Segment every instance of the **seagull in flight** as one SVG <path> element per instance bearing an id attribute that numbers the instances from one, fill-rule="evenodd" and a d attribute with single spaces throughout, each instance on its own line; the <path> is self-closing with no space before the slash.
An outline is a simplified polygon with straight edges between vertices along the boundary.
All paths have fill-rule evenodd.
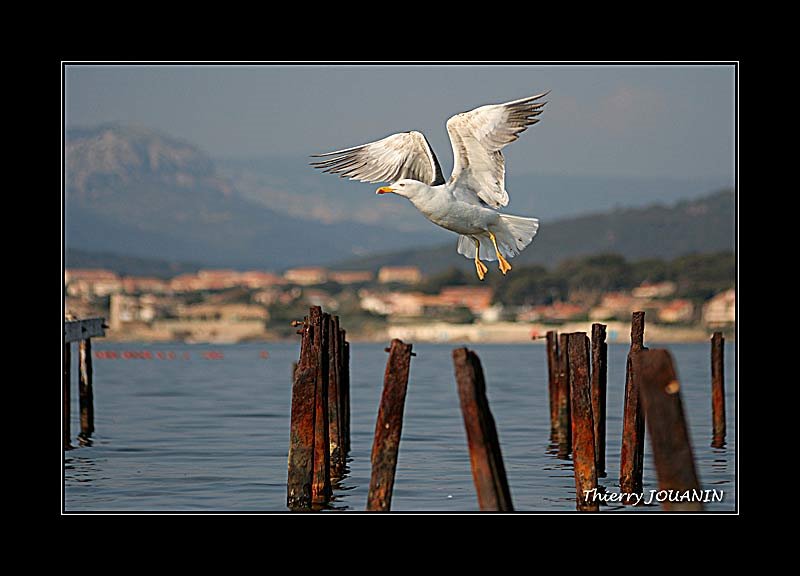
<path id="1" fill-rule="evenodd" d="M 546 101 L 540 100 L 550 92 L 540 94 L 501 104 L 486 105 L 451 117 L 446 124 L 454 155 L 454 165 L 450 179 L 445 181 L 437 158 L 424 135 L 417 131 L 397 133 L 377 141 L 345 149 L 311 156 L 322 160 L 311 163 L 314 167 L 341 177 L 364 182 L 390 184 L 377 189 L 376 194 L 392 193 L 406 198 L 431 222 L 459 235 L 457 252 L 474 260 L 477 276 L 482 281 L 488 269 L 482 260 L 498 261 L 500 271 L 505 275 L 512 268 L 507 259 L 518 254 L 531 243 L 539 228 L 539 219 L 500 213 L 498 209 L 508 204 L 509 198 L 505 186 L 505 163 L 502 150 L 530 126 L 538 122 Z"/>

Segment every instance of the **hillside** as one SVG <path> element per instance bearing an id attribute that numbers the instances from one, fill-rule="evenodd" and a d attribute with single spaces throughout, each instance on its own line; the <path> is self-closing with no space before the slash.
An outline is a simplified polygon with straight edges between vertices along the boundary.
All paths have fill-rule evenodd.
<path id="1" fill-rule="evenodd" d="M 360 225 L 356 234 L 349 223 L 326 223 L 311 219 L 303 219 L 274 211 L 239 194 L 230 180 L 219 175 L 212 159 L 191 145 L 151 131 L 115 126 L 106 126 L 88 130 L 70 130 L 67 135 L 66 154 L 67 170 L 65 217 L 67 248 L 96 252 L 109 252 L 138 257 L 196 262 L 208 266 L 257 267 L 271 269 L 330 262 L 357 255 L 389 250 L 416 241 L 403 233 L 380 226 Z"/>
<path id="2" fill-rule="evenodd" d="M 394 197 L 375 198 L 374 191 L 377 186 L 338 178 L 310 169 L 307 156 L 281 158 L 227 159 L 216 162 L 220 173 L 234 183 L 235 190 L 245 198 L 294 217 L 309 217 L 330 223 L 347 221 L 371 225 L 380 225 L 428 237 L 436 232 L 408 201 Z M 726 178 L 689 179 L 673 178 L 643 178 L 601 175 L 549 174 L 536 168 L 536 158 L 528 166 L 513 161 L 507 166 L 506 186 L 510 196 L 509 213 L 535 216 L 543 220 L 559 220 L 588 213 L 603 212 L 613 208 L 647 207 L 656 199 L 667 204 L 703 197 L 713 191 L 731 188 L 734 182 Z M 434 236 L 428 244 L 438 242 L 443 236 Z M 440 157 L 447 175 L 446 159 Z"/>
<path id="3" fill-rule="evenodd" d="M 190 144 L 147 130 L 114 125 L 67 131 L 65 219 L 69 261 L 113 262 L 117 255 L 144 261 L 129 260 L 109 266 L 165 274 L 179 262 L 190 262 L 187 270 L 198 266 L 271 269 L 315 265 L 377 268 L 385 264 L 417 264 L 431 272 L 457 265 L 468 268 L 473 265 L 455 252 L 455 236 L 430 224 L 404 198 L 374 196 L 374 186 L 348 182 L 313 171 L 304 158 L 216 162 Z M 538 238 L 515 262 L 549 264 L 577 255 L 614 251 L 632 260 L 652 256 L 670 258 L 684 253 L 730 250 L 733 244 L 733 197 L 730 193 L 683 201 L 670 207 L 622 208 L 596 215 L 556 219 L 552 214 L 583 211 L 599 207 L 636 204 L 654 196 L 673 203 L 676 198 L 694 197 L 707 183 L 651 182 L 604 178 L 531 176 L 515 172 L 509 175 L 510 213 L 537 215 L 542 220 Z"/>
<path id="4" fill-rule="evenodd" d="M 735 241 L 735 199 L 732 192 L 724 191 L 696 200 L 678 202 L 671 206 L 655 205 L 644 208 L 621 209 L 610 212 L 548 222 L 543 220 L 534 242 L 520 255 L 512 261 L 512 265 L 540 264 L 550 266 L 568 258 L 603 253 L 619 254 L 630 260 L 653 258 L 671 259 L 685 254 L 734 251 Z M 473 263 L 456 253 L 456 239 L 449 243 L 428 248 L 397 251 L 377 256 L 342 261 L 337 267 L 345 269 L 375 269 L 387 265 L 418 265 L 425 273 L 436 273 L 455 266 L 465 269 L 474 269 Z"/>

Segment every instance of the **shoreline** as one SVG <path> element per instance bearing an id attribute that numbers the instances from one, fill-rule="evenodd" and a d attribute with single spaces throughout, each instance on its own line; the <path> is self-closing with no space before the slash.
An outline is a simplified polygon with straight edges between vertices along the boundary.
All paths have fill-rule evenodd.
<path id="1" fill-rule="evenodd" d="M 460 324 L 433 321 L 402 324 L 389 324 L 383 330 L 368 334 L 348 333 L 348 341 L 355 343 L 384 343 L 394 338 L 415 343 L 458 343 L 497 344 L 544 343 L 546 332 L 552 330 L 562 333 L 577 332 L 591 333 L 591 321 L 565 323 L 557 326 L 534 323 L 507 322 Z M 289 342 L 300 341 L 293 337 L 285 338 L 267 334 L 259 335 L 252 333 L 245 338 L 237 338 L 234 331 L 230 332 L 223 330 L 211 337 L 193 337 L 182 339 L 161 332 L 154 334 L 150 331 L 141 329 L 115 335 L 110 329 L 103 341 L 110 342 L 172 343 L 177 342 L 192 344 L 235 344 Z M 645 324 L 645 341 L 664 343 L 695 343 L 708 342 L 713 332 L 720 329 L 701 326 L 673 326 L 658 324 Z M 630 323 L 617 321 L 604 322 L 607 328 L 607 343 L 630 343 Z M 727 340 L 735 342 L 735 325 L 723 328 Z"/>

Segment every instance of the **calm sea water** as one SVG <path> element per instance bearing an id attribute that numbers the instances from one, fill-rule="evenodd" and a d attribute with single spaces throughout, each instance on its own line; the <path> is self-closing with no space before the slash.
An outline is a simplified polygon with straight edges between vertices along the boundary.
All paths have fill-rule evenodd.
<path id="1" fill-rule="evenodd" d="M 79 447 L 64 454 L 65 511 L 285 511 L 292 363 L 297 360 L 300 345 L 283 343 L 222 346 L 171 344 L 106 344 L 96 339 L 94 349 L 101 357 L 116 352 L 119 358 L 94 358 L 96 430 L 92 445 Z M 392 507 L 396 511 L 473 511 L 478 509 L 451 360 L 452 345 L 420 344 L 412 364 Z M 498 429 L 514 507 L 521 511 L 573 511 L 576 506 L 571 462 L 557 459 L 550 448 L 545 349 L 542 345 L 476 345 L 486 376 L 490 404 Z M 726 344 L 727 447 L 711 449 L 710 354 L 708 344 L 669 345 L 677 364 L 702 489 L 724 490 L 723 501 L 706 504 L 707 511 L 735 509 L 736 438 L 734 368 L 735 346 Z M 386 359 L 384 345 L 355 343 L 351 353 L 351 450 L 348 475 L 335 493 L 333 509 L 364 510 L 368 490 L 371 446 Z M 607 431 L 607 477 L 600 480 L 609 492 L 617 492 L 626 346 L 610 344 Z M 655 474 L 647 438 L 644 475 L 645 491 L 656 488 Z M 76 378 L 73 374 L 73 438 L 78 429 Z M 628 511 L 632 508 L 613 505 L 601 508 L 606 511 Z M 653 505 L 635 511 L 658 511 Z"/>

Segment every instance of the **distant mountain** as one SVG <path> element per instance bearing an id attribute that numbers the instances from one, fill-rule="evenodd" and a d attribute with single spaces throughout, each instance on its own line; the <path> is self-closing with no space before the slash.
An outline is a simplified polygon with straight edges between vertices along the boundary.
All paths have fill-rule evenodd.
<path id="1" fill-rule="evenodd" d="M 325 223 L 313 218 L 298 218 L 250 201 L 237 192 L 231 180 L 219 175 L 212 160 L 192 145 L 146 130 L 113 126 L 104 126 L 92 129 L 70 130 L 66 137 L 66 202 L 65 211 L 67 247 L 92 252 L 110 252 L 139 257 L 196 262 L 206 265 L 279 269 L 290 266 L 328 263 L 357 255 L 386 251 L 395 247 L 431 243 L 431 237 L 417 239 L 383 226 L 360 225 L 355 230 L 350 223 Z"/>
<path id="2" fill-rule="evenodd" d="M 409 202 L 397 197 L 374 197 L 375 185 L 354 182 L 312 170 L 308 164 L 309 158 L 299 156 L 285 158 L 269 157 L 246 159 L 225 159 L 217 162 L 220 172 L 233 183 L 237 192 L 249 200 L 294 217 L 311 218 L 326 222 L 356 222 L 361 224 L 378 225 L 415 233 L 420 239 L 428 238 L 433 242 L 446 237 L 422 217 Z M 646 207 L 657 201 L 667 203 L 698 198 L 717 190 L 732 188 L 734 183 L 728 178 L 685 179 L 677 178 L 645 178 L 536 173 L 525 172 L 526 167 L 512 162 L 506 175 L 506 187 L 510 196 L 510 203 L 505 212 L 548 220 L 560 219 L 618 208 Z"/>
<path id="3" fill-rule="evenodd" d="M 307 218 L 326 223 L 344 223 L 382 227 L 415 235 L 405 241 L 418 239 L 421 245 L 446 239 L 447 233 L 430 224 L 407 200 L 396 196 L 375 196 L 377 185 L 355 182 L 320 172 L 309 165 L 310 157 L 297 156 L 283 158 L 269 157 L 253 159 L 219 160 L 220 173 L 235 185 L 237 193 L 247 200 L 295 218 Z"/>
<path id="4" fill-rule="evenodd" d="M 653 258 L 671 259 L 685 254 L 733 251 L 735 247 L 735 197 L 731 191 L 724 191 L 700 199 L 679 202 L 671 206 L 659 204 L 644 208 L 620 209 L 605 213 L 552 221 L 542 220 L 539 232 L 531 245 L 511 261 L 512 265 L 554 264 L 568 258 L 601 253 L 617 253 L 630 260 Z M 455 266 L 465 269 L 473 269 L 473 262 L 456 253 L 456 239 L 453 235 L 453 241 L 445 245 L 391 252 L 387 254 L 343 261 L 335 267 L 346 269 L 375 269 L 387 265 L 417 265 L 426 273 L 439 272 Z"/>
<path id="5" fill-rule="evenodd" d="M 312 170 L 304 157 L 215 161 L 190 144 L 150 130 L 113 126 L 68 130 L 66 145 L 66 184 L 65 213 L 67 249 L 160 261 L 164 263 L 191 262 L 197 265 L 278 270 L 301 265 L 328 265 L 344 261 L 360 266 L 373 262 L 405 262 L 415 257 L 425 268 L 436 269 L 455 263 L 472 265 L 454 253 L 455 236 L 431 224 L 403 198 L 374 196 L 375 186 L 346 181 Z M 506 182 L 512 199 L 507 212 L 540 217 L 542 224 L 540 234 L 517 262 L 540 261 L 551 262 L 570 255 L 612 250 L 634 257 L 651 254 L 668 255 L 693 250 L 719 250 L 720 238 L 732 238 L 732 219 L 697 200 L 695 217 L 677 216 L 665 208 L 614 211 L 603 215 L 556 222 L 554 215 L 640 204 L 655 196 L 667 203 L 711 190 L 711 182 L 694 182 L 527 175 L 512 166 Z M 421 247 L 449 243 L 437 264 L 435 253 Z M 701 229 L 706 236 L 688 230 L 685 226 Z M 377 254 L 371 261 L 360 258 Z"/>

